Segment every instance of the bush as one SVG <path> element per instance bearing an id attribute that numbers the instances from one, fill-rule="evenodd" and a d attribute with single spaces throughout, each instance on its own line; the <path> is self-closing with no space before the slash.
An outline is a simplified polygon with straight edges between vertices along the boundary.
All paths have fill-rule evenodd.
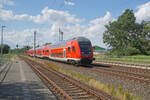
<path id="1" fill-rule="evenodd" d="M 140 54 L 140 50 L 133 47 L 129 47 L 127 48 L 126 48 L 124 52 L 125 52 L 125 56 L 134 55 Z"/>
<path id="2" fill-rule="evenodd" d="M 127 56 L 134 55 L 141 54 L 140 50 L 133 47 L 128 47 L 126 48 L 120 48 L 116 50 L 117 49 L 113 50 L 109 50 L 111 51 L 107 52 L 107 55 L 117 56 L 118 57 L 123 56 Z"/>

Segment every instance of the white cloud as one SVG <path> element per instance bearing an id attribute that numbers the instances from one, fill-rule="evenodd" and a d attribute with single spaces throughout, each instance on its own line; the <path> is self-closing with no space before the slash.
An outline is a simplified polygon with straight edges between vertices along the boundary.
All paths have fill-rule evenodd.
<path id="1" fill-rule="evenodd" d="M 138 9 L 139 10 L 135 13 L 136 19 L 139 23 L 140 22 L 143 20 L 150 20 L 150 2 L 146 2 L 148 3 L 141 5 L 137 7 Z"/>
<path id="2" fill-rule="evenodd" d="M 5 5 L 14 6 L 16 4 L 11 0 L 2 0 Z"/>
<path id="3" fill-rule="evenodd" d="M 0 8 L 4 7 L 3 6 L 0 2 Z"/>
<path id="4" fill-rule="evenodd" d="M 32 40 L 33 34 L 34 30 L 33 32 L 34 29 L 30 30 L 28 29 L 26 29 L 22 31 L 14 31 L 8 32 L 4 34 L 4 43 L 8 43 L 12 45 L 10 46 L 14 48 L 16 45 L 17 44 L 20 46 L 25 44 L 25 43 L 33 41 Z M 28 42 L 27 40 L 28 38 Z"/>
<path id="5" fill-rule="evenodd" d="M 32 21 L 39 24 L 43 23 L 48 22 L 52 24 L 56 24 L 57 22 L 57 24 L 72 23 L 78 23 L 82 21 L 82 19 L 75 18 L 77 17 L 75 15 L 71 15 L 69 12 L 65 11 L 56 10 L 52 9 L 48 9 L 48 7 L 46 7 L 40 12 L 42 13 L 35 16 L 30 15 L 26 14 L 15 15 L 11 10 L 8 10 L 0 9 L 0 19 L 7 21 L 10 20 L 19 20 Z"/>
<path id="6" fill-rule="evenodd" d="M 12 11 L 0 9 L 0 19 L 7 21 L 8 20 L 12 19 L 14 16 Z"/>
<path id="7" fill-rule="evenodd" d="M 104 23 L 105 24 L 109 21 L 111 21 L 115 19 L 111 16 L 110 12 L 106 12 L 106 15 L 105 16 L 101 18 L 97 18 L 91 21 L 90 22 L 90 23 L 95 24 L 100 24 Z"/>
<path id="8" fill-rule="evenodd" d="M 83 36 L 89 38 L 92 42 L 95 45 L 99 45 L 105 47 L 106 47 L 103 43 L 103 33 L 105 30 L 105 29 L 104 25 L 108 24 L 109 21 L 113 21 L 115 19 L 111 16 L 110 12 L 106 12 L 106 14 L 104 17 L 100 17 L 92 20 L 87 23 L 89 24 L 81 24 L 81 23 L 83 20 L 79 18 L 78 18 L 74 15 L 66 11 L 62 11 L 58 10 L 50 9 L 47 7 L 45 7 L 41 12 L 41 14 L 38 14 L 34 16 L 26 14 L 15 14 L 10 10 L 0 9 L 0 19 L 6 21 L 15 20 L 22 21 L 20 20 L 27 21 L 31 21 L 39 24 L 44 23 L 50 23 L 51 27 L 50 29 L 41 28 L 37 29 L 26 29 L 22 31 L 18 31 L 6 32 L 9 34 L 5 36 L 6 40 L 6 42 L 12 44 L 14 48 L 16 44 L 23 45 L 27 44 L 29 43 L 30 45 L 33 44 L 33 34 L 34 30 L 37 30 L 37 41 L 40 41 L 36 43 L 38 43 L 43 44 L 41 43 L 47 42 L 51 42 L 58 41 L 58 30 L 61 25 L 61 29 L 64 33 L 64 40 L 69 39 L 73 37 L 79 36 Z"/>
<path id="9" fill-rule="evenodd" d="M 65 5 L 67 5 L 74 6 L 75 4 L 75 3 L 67 1 L 64 1 Z"/>
<path id="10" fill-rule="evenodd" d="M 16 4 L 11 0 L 0 0 L 0 8 L 4 7 L 3 6 L 3 5 L 14 6 Z"/>
<path id="11" fill-rule="evenodd" d="M 75 24 L 70 24 L 72 25 L 67 24 L 60 27 L 60 25 L 56 23 L 57 24 L 52 24 L 51 28 L 50 29 L 40 28 L 38 29 L 26 29 L 22 31 L 17 31 L 7 32 L 7 35 L 4 36 L 5 40 L 5 44 L 6 42 L 10 44 L 14 47 L 17 45 L 15 44 L 24 45 L 33 45 L 33 32 L 36 30 L 37 32 L 37 44 L 41 44 L 40 45 L 47 42 L 54 42 L 58 41 L 58 32 L 59 26 L 64 33 L 64 39 L 66 40 L 75 37 L 79 36 L 83 36 L 89 38 L 91 41 L 93 45 L 99 45 L 103 47 L 107 47 L 103 44 L 103 33 L 105 30 L 104 24 L 108 24 L 109 21 L 113 21 L 114 19 L 108 11 L 104 17 L 97 18 L 88 22 L 90 23 L 86 25 L 87 24 L 82 25 L 77 23 Z"/>

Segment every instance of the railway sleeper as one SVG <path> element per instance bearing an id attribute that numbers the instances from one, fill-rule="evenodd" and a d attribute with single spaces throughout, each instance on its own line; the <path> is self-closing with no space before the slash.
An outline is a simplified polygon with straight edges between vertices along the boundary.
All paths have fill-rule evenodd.
<path id="1" fill-rule="evenodd" d="M 71 98 L 74 100 L 97 100 L 99 99 L 95 97 L 88 95 L 90 96 L 85 95 L 87 96 L 75 96 Z"/>
<path id="2" fill-rule="evenodd" d="M 61 88 L 65 91 L 76 91 L 80 89 L 78 88 L 72 88 L 74 89 L 67 88 L 63 88 L 65 89 Z"/>
<path id="3" fill-rule="evenodd" d="M 74 90 L 78 90 L 80 88 L 74 87 L 70 88 L 65 86 L 60 88 L 64 89 L 62 90 L 67 89 Z"/>
<path id="4" fill-rule="evenodd" d="M 85 91 L 82 90 L 78 90 L 74 91 L 70 90 L 65 92 L 69 93 L 67 92 L 72 93 L 80 93 Z M 87 92 L 85 92 L 85 93 L 86 93 Z"/>
<path id="5" fill-rule="evenodd" d="M 64 91 L 69 92 L 75 91 L 78 92 L 83 92 L 83 90 L 78 89 L 74 89 L 72 90 L 68 88 L 69 89 L 64 89 Z"/>
<path id="6" fill-rule="evenodd" d="M 73 86 L 72 84 L 68 83 L 67 83 L 63 81 L 64 82 L 57 82 L 57 85 L 62 85 Z"/>
<path id="7" fill-rule="evenodd" d="M 63 82 L 57 82 L 56 84 L 60 86 L 66 85 L 64 86 L 71 87 L 75 85 L 69 83 Z"/>
<path id="8" fill-rule="evenodd" d="M 73 87 L 63 86 L 58 86 L 65 89 L 67 88 L 68 89 L 76 89 L 78 87 L 71 86 Z"/>
<path id="9" fill-rule="evenodd" d="M 83 92 L 82 90 L 82 92 L 70 91 L 68 94 L 72 96 L 79 96 L 88 95 L 87 92 Z"/>

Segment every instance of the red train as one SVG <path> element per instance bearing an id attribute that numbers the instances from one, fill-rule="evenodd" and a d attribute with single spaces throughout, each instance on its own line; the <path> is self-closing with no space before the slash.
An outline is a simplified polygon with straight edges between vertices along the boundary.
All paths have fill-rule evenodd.
<path id="1" fill-rule="evenodd" d="M 93 50 L 92 45 L 89 39 L 88 39 L 84 37 L 77 37 L 66 41 L 62 41 L 58 43 L 48 45 L 48 46 L 41 47 L 34 49 L 36 50 L 31 49 L 25 52 L 29 55 L 32 56 L 36 56 L 42 58 L 48 58 L 54 60 L 60 61 L 67 62 L 74 64 L 80 65 L 81 64 L 88 64 L 92 63 L 93 59 L 94 61 L 93 54 Z"/>

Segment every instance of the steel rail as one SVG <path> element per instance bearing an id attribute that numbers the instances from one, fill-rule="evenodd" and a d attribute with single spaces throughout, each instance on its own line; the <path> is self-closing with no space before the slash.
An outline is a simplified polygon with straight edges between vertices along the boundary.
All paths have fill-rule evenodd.
<path id="1" fill-rule="evenodd" d="M 130 63 L 124 62 L 110 61 L 100 61 L 92 63 L 96 65 L 98 64 L 106 66 L 120 66 L 129 67 L 142 69 L 150 69 L 150 64 L 146 64 L 136 63 Z M 133 66 L 134 67 L 132 67 L 132 66 Z M 140 67 L 141 67 L 142 68 L 140 68 Z"/>
<path id="2" fill-rule="evenodd" d="M 109 71 L 113 72 L 120 73 L 128 75 L 131 75 L 137 77 L 135 76 L 140 77 L 146 78 L 150 80 L 150 76 L 148 75 L 141 74 L 132 72 L 128 72 L 124 70 L 119 70 L 121 69 L 117 70 L 119 69 L 107 68 L 95 68 L 91 70 L 102 70 Z"/>
<path id="3" fill-rule="evenodd" d="M 125 69 L 124 69 L 120 66 L 116 66 L 120 68 L 116 68 L 116 69 L 114 68 L 109 67 L 111 68 L 101 68 L 103 67 L 99 68 L 95 67 L 95 64 L 92 64 L 89 66 L 94 68 L 87 68 L 87 65 L 86 67 L 80 66 L 80 68 L 86 69 L 92 71 L 96 72 L 96 73 L 100 74 L 104 73 L 105 74 L 110 75 L 121 78 L 122 79 L 126 79 L 133 80 L 137 81 L 141 83 L 147 83 L 145 84 L 150 85 L 150 76 L 149 75 L 145 75 L 138 73 L 134 72 L 136 73 L 130 72 L 119 70 L 118 69 L 121 68 L 124 70 L 133 69 L 136 71 L 137 70 L 144 70 L 146 69 L 141 69 L 135 68 L 125 67 Z M 104 65 L 107 66 L 109 65 Z M 128 75 L 129 74 L 131 75 Z"/>
<path id="4" fill-rule="evenodd" d="M 124 73 L 120 71 L 117 71 L 117 70 L 113 72 L 114 71 L 107 69 L 109 70 L 99 69 L 92 69 L 90 70 L 94 71 L 98 73 L 102 73 L 111 75 L 125 79 L 128 79 L 137 81 L 143 83 L 147 83 L 145 84 L 150 85 L 150 78 L 149 80 L 150 77 L 146 79 L 145 78 L 144 76 L 138 76 L 138 74 L 133 73 L 135 74 L 127 73 L 122 74 Z M 118 72 L 120 73 L 115 73 Z M 131 75 L 128 75 L 129 74 Z M 137 76 L 136 77 L 136 75 L 137 75 Z"/>
<path id="5" fill-rule="evenodd" d="M 61 94 L 63 97 L 64 95 L 64 99 L 65 98 L 68 100 L 74 100 L 66 93 L 64 92 L 66 91 L 64 91 L 52 81 L 45 75 L 36 68 L 33 64 L 29 63 L 29 61 L 28 61 L 24 59 L 23 59 L 26 63 L 30 65 L 32 68 L 33 69 L 37 72 L 38 72 L 38 74 L 42 77 L 54 88 L 55 88 L 55 90 Z"/>
<path id="6" fill-rule="evenodd" d="M 56 89 L 68 100 L 73 100 L 65 91 L 58 86 L 56 85 L 58 84 L 54 84 L 56 83 L 50 80 L 49 79 L 48 77 L 41 72 L 39 71 L 40 70 L 34 67 L 37 66 L 37 65 L 43 68 L 48 71 L 57 75 L 62 78 L 63 78 L 63 80 L 67 81 L 73 85 L 85 91 L 87 91 L 85 92 L 91 95 L 92 95 L 98 99 L 96 100 L 110 100 L 110 98 L 108 98 L 102 95 L 97 94 L 97 92 L 96 92 L 91 89 L 87 88 L 82 85 L 80 85 L 80 83 L 76 81 L 71 79 L 65 75 L 61 73 L 51 69 L 49 67 L 37 62 L 33 62 L 31 65 L 31 59 L 30 62 L 28 58 L 28 62 L 24 57 L 20 57 L 23 58 L 31 67 L 32 65 L 32 68 L 38 72 L 45 80 L 48 80 L 46 81 L 54 87 L 58 87 Z"/>
<path id="7" fill-rule="evenodd" d="M 60 77 L 61 77 L 65 80 L 78 87 L 93 95 L 93 96 L 97 96 L 96 97 L 101 99 L 99 100 L 106 100 L 103 98 L 95 92 L 92 90 L 80 85 L 80 83 L 76 82 L 76 81 L 69 78 L 64 75 L 61 74 L 63 73 L 60 73 L 54 70 L 50 69 L 49 68 L 48 66 L 46 67 L 43 66 L 45 69 L 50 71 L 56 74 Z M 39 62 L 39 64 L 40 64 L 40 63 Z"/>

